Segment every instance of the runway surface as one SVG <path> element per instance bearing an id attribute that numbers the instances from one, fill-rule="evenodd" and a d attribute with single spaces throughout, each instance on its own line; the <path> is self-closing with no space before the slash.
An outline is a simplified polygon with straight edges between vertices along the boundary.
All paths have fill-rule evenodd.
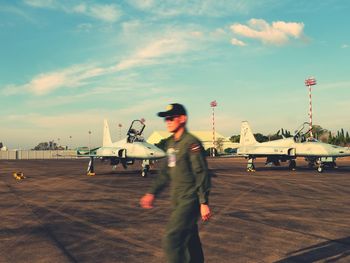
<path id="1" fill-rule="evenodd" d="M 165 262 L 160 243 L 171 208 L 167 190 L 157 200 L 155 209 L 145 210 L 139 207 L 139 198 L 147 191 L 156 175 L 155 171 L 147 178 L 141 178 L 138 163 L 124 171 L 120 166 L 113 172 L 111 166 L 96 162 L 96 176 L 90 177 L 85 175 L 88 159 L 77 160 L 38 160 L 0 161 L 0 262 Z M 262 160 L 257 162 L 257 172 L 248 174 L 245 170 L 246 160 L 238 158 L 208 159 L 213 176 L 210 203 L 214 216 L 209 223 L 199 223 L 200 231 L 206 262 L 350 262 L 350 158 L 337 161 L 339 168 L 319 174 L 316 170 L 308 169 L 305 162 L 298 160 L 298 170 L 293 172 L 284 165 L 280 167 L 265 168 Z M 22 171 L 27 178 L 16 182 L 11 173 L 16 171 Z"/>

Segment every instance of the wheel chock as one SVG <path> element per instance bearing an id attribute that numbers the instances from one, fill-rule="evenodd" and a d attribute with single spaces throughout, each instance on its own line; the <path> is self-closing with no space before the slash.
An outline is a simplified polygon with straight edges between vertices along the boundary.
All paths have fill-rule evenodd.
<path id="1" fill-rule="evenodd" d="M 93 172 L 87 172 L 87 176 L 94 176 L 97 175 Z"/>
<path id="2" fill-rule="evenodd" d="M 24 172 L 15 172 L 14 171 L 13 176 L 16 180 L 21 180 L 26 178 L 23 173 Z"/>

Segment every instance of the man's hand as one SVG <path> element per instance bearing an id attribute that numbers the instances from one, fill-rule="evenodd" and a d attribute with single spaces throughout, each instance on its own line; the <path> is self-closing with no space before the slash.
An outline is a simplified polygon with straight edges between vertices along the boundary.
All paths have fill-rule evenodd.
<path id="1" fill-rule="evenodd" d="M 200 211 L 202 220 L 204 221 L 208 221 L 212 215 L 210 210 L 209 206 L 205 204 L 201 204 L 200 207 Z"/>
<path id="2" fill-rule="evenodd" d="M 148 209 L 153 208 L 153 204 L 155 197 L 153 194 L 150 194 L 148 193 L 144 195 L 140 200 L 140 204 L 142 208 Z"/>

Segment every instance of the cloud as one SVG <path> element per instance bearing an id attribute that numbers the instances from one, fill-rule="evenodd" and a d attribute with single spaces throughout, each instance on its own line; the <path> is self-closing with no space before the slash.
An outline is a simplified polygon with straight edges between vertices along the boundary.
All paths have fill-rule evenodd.
<path id="1" fill-rule="evenodd" d="M 348 48 L 350 46 L 348 44 L 344 44 L 340 47 L 343 48 Z"/>
<path id="2" fill-rule="evenodd" d="M 12 6 L 0 5 L 0 13 L 5 12 L 7 12 L 13 14 L 17 16 L 19 16 L 32 23 L 36 23 L 36 20 L 34 19 L 25 12 L 19 8 Z M 0 26 L 11 26 L 13 25 L 11 21 L 10 20 L 6 20 L 6 23 L 5 21 L 1 21 L 5 23 L 0 24 Z"/>
<path id="3" fill-rule="evenodd" d="M 231 41 L 232 46 L 233 45 L 240 46 L 247 46 L 245 45 L 247 44 L 242 41 L 235 38 L 234 37 Z"/>
<path id="4" fill-rule="evenodd" d="M 298 39 L 303 36 L 304 23 L 288 22 L 280 21 L 272 22 L 271 25 L 262 19 L 250 19 L 246 25 L 236 23 L 230 26 L 231 31 L 236 35 L 248 38 L 260 40 L 263 44 L 278 45 L 283 45 L 287 43 L 292 38 Z"/>
<path id="5" fill-rule="evenodd" d="M 203 33 L 199 31 L 194 31 L 189 33 L 191 34 L 191 35 L 196 38 L 200 38 L 203 37 Z"/>
<path id="6" fill-rule="evenodd" d="M 43 71 L 31 76 L 23 82 L 10 82 L 1 87 L 0 94 L 7 96 L 28 94 L 32 94 L 36 96 L 42 96 L 54 92 L 56 97 L 68 93 L 72 96 L 72 93 L 80 92 L 90 90 L 94 87 L 109 87 L 109 80 L 113 77 L 120 77 L 128 72 L 119 73 L 120 71 L 156 65 L 172 65 L 175 63 L 186 62 L 192 59 L 199 59 L 203 58 L 195 55 L 202 49 L 206 47 L 208 34 L 204 32 L 201 27 L 192 25 L 185 27 L 177 28 L 161 25 L 154 30 L 153 24 L 148 24 L 144 25 L 138 20 L 134 20 L 123 24 L 123 30 L 119 36 L 124 42 L 120 43 L 120 49 L 124 48 L 130 52 L 122 52 L 126 55 L 115 58 L 110 58 L 92 63 L 69 65 L 65 68 L 58 68 L 51 70 Z M 88 31 L 93 25 L 89 23 L 85 23 L 77 25 L 77 30 L 83 30 Z M 85 12 L 87 7 L 83 4 L 77 9 L 81 12 Z M 157 80 L 163 77 L 161 74 L 157 74 Z M 56 92 L 63 89 L 63 93 Z M 120 87 L 119 81 L 117 86 Z M 135 85 L 134 81 L 131 85 Z"/>
<path id="7" fill-rule="evenodd" d="M 153 0 L 130 0 L 129 2 L 136 7 L 140 9 L 146 9 L 151 8 L 157 3 Z"/>
<path id="8" fill-rule="evenodd" d="M 77 26 L 77 31 L 82 32 L 90 32 L 91 30 L 92 28 L 93 30 L 93 25 L 89 23 L 82 23 Z"/>
<path id="9" fill-rule="evenodd" d="M 70 92 L 67 94 L 55 94 L 55 96 L 47 96 L 44 100 L 40 97 L 33 98 L 26 102 L 26 106 L 32 110 L 40 110 L 48 107 L 50 108 L 70 104 L 87 104 L 92 103 L 95 101 L 103 101 L 108 105 L 113 105 L 116 103 L 119 105 L 125 102 L 125 97 L 133 96 L 133 100 L 141 99 L 142 101 L 146 98 L 157 96 L 164 93 L 168 93 L 170 89 L 163 86 L 161 87 L 149 81 L 145 82 L 143 78 L 137 74 L 133 73 L 129 74 L 121 74 L 117 76 L 111 75 L 111 77 L 106 79 L 106 78 L 101 79 L 102 84 L 95 80 L 94 84 L 78 92 Z"/>
<path id="10" fill-rule="evenodd" d="M 56 1 L 54 0 L 24 0 L 24 3 L 28 5 L 33 7 L 44 8 L 54 8 L 56 4 Z"/>
<path id="11" fill-rule="evenodd" d="M 225 30 L 221 28 L 217 28 L 214 32 L 210 33 L 214 36 L 222 36 L 227 34 Z"/>
<path id="12" fill-rule="evenodd" d="M 117 6 L 112 4 L 108 5 L 100 5 L 96 4 L 85 8 L 87 9 L 85 9 L 82 13 L 81 11 L 79 12 L 88 16 L 107 22 L 115 22 L 120 18 L 121 14 L 121 12 Z"/>
<path id="13" fill-rule="evenodd" d="M 154 40 L 144 47 L 138 50 L 134 54 L 118 63 L 116 67 L 117 71 L 128 69 L 134 67 L 146 65 L 150 65 L 157 64 L 161 63 L 161 59 L 183 53 L 189 50 L 190 48 L 185 36 L 181 34 L 174 34 Z"/>
<path id="14" fill-rule="evenodd" d="M 24 3 L 32 7 L 39 8 L 47 8 L 59 10 L 69 14 L 79 14 L 94 18 L 95 19 L 110 23 L 118 21 L 122 14 L 121 10 L 118 5 L 112 4 L 93 4 L 81 3 L 76 5 L 70 2 L 66 2 L 51 0 L 24 0 Z"/>
<path id="15" fill-rule="evenodd" d="M 66 68 L 47 72 L 43 72 L 32 77 L 27 83 L 18 85 L 14 84 L 7 85 L 2 89 L 1 93 L 6 96 L 14 95 L 18 94 L 31 93 L 38 96 L 45 95 L 59 89 L 74 88 L 91 85 L 92 81 L 96 84 L 97 78 L 103 76 L 112 74 L 124 70 L 131 69 L 137 67 L 164 64 L 170 64 L 189 59 L 189 56 L 183 57 L 182 55 L 194 49 L 199 50 L 198 41 L 202 41 L 202 33 L 191 28 L 183 32 L 175 31 L 169 32 L 165 35 L 163 29 L 158 33 L 158 37 L 151 39 L 138 39 L 138 48 L 128 56 L 120 60 L 113 62 L 101 62 L 99 66 L 92 63 L 74 65 Z M 105 85 L 107 81 L 104 81 L 101 86 Z M 84 24 L 81 28 L 85 28 Z"/>
<path id="16" fill-rule="evenodd" d="M 128 0 L 131 6 L 144 12 L 148 12 L 156 15 L 159 17 L 164 17 L 185 16 L 183 15 L 192 16 L 198 16 L 221 17 L 227 15 L 247 13 L 250 10 L 261 4 L 255 2 L 268 2 L 269 0 L 254 1 L 238 0 L 197 0 L 193 1 L 183 0 L 164 0 L 160 1 L 150 0 Z"/>
<path id="17" fill-rule="evenodd" d="M 92 64 L 82 64 L 80 65 L 75 65 L 65 69 L 46 73 L 42 73 L 32 78 L 32 80 L 27 83 L 23 85 L 13 85 L 13 84 L 6 86 L 2 93 L 4 95 L 13 95 L 28 92 L 33 93 L 36 95 L 43 95 L 53 91 L 60 88 L 72 88 L 82 86 L 86 84 L 85 81 L 89 79 L 94 78 L 106 74 L 110 72 L 110 68 L 105 68 L 97 67 Z"/>

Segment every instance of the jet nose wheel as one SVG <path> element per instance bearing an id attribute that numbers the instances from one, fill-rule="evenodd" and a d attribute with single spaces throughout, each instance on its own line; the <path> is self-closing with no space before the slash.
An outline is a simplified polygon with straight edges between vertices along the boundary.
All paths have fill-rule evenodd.
<path id="1" fill-rule="evenodd" d="M 289 169 L 293 171 L 297 170 L 296 169 L 296 161 L 294 160 L 290 160 L 289 165 Z"/>
<path id="2" fill-rule="evenodd" d="M 142 171 L 141 176 L 143 177 L 147 177 L 149 170 L 149 166 L 145 167 Z"/>
<path id="3" fill-rule="evenodd" d="M 143 167 L 141 175 L 143 177 L 147 177 L 148 173 L 150 169 L 150 161 L 148 160 L 143 160 L 142 165 L 142 169 Z"/>
<path id="4" fill-rule="evenodd" d="M 149 165 L 146 165 L 142 170 L 141 176 L 143 177 L 147 177 L 150 167 Z"/>

